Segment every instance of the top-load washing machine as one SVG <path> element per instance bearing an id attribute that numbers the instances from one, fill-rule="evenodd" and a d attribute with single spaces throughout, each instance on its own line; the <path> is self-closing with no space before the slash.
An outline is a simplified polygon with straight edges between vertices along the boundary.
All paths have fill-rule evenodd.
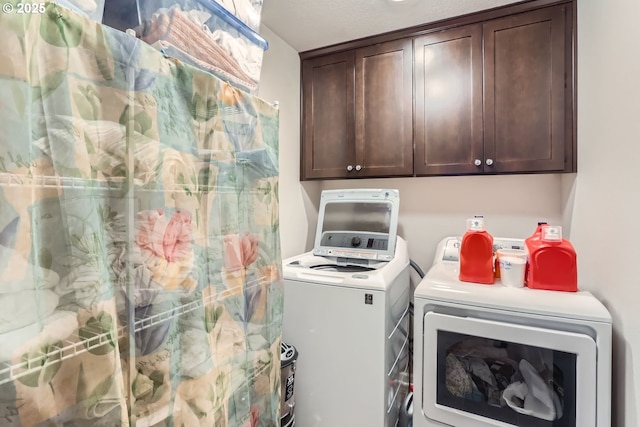
<path id="1" fill-rule="evenodd" d="M 402 398 L 400 375 L 408 367 L 409 260 L 405 241 L 396 235 L 400 193 L 396 190 L 363 190 L 325 190 L 321 196 L 318 225 L 313 251 L 284 260 L 284 304 L 283 339 L 297 348 L 299 354 L 294 382 L 295 422 L 302 427 L 395 427 Z"/>
<path id="2" fill-rule="evenodd" d="M 460 237 L 443 238 L 438 247 L 433 265 L 415 290 L 414 343 L 414 378 L 413 427 L 611 427 L 611 363 L 612 319 L 606 308 L 590 292 L 561 292 L 503 286 L 498 278 L 493 286 L 458 281 Z M 523 239 L 494 239 L 495 248 L 524 248 Z"/>

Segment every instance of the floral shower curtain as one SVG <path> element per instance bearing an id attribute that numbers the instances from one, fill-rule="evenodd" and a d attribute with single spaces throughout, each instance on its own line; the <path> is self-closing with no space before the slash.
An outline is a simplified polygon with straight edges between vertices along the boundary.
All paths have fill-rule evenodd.
<path id="1" fill-rule="evenodd" d="M 0 193 L 0 426 L 163 426 L 270 427 L 279 425 L 282 292 L 278 213 L 278 111 L 269 104 L 211 76 L 172 60 L 131 36 L 102 26 L 49 2 L 43 14 L 0 14 Z"/>

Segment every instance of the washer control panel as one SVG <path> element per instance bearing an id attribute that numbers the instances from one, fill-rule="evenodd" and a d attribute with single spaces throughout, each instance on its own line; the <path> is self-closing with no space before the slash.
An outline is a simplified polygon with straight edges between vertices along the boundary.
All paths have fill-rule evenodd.
<path id="1" fill-rule="evenodd" d="M 328 247 L 323 254 L 317 253 L 319 255 L 335 256 L 353 258 L 377 259 L 378 255 L 378 251 L 384 251 L 388 249 L 388 236 L 380 233 L 352 232 L 348 231 L 342 231 L 338 232 L 327 232 L 323 234 L 321 241 L 321 246 Z"/>

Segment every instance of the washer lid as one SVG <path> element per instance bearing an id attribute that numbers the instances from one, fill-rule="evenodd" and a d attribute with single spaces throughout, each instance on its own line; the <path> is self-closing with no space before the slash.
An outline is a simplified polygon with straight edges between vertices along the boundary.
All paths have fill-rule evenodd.
<path id="1" fill-rule="evenodd" d="M 551 291 L 532 289 L 526 287 L 518 288 L 503 286 L 498 278 L 493 285 L 463 282 L 458 279 L 459 267 L 458 262 L 445 262 L 434 265 L 427 273 L 415 290 L 415 297 L 437 302 L 461 304 L 478 308 L 489 308 L 521 313 L 548 315 L 565 318 L 578 319 L 611 323 L 612 319 L 610 314 L 606 308 L 597 298 L 587 291 L 571 292 Z"/>
<path id="2" fill-rule="evenodd" d="M 346 273 L 372 271 L 382 268 L 388 265 L 387 261 L 369 262 L 365 260 L 347 260 L 342 258 L 317 256 L 310 252 L 282 261 L 284 266 L 296 268 L 301 268 L 318 271 L 323 271 L 346 272 Z"/>
<path id="3" fill-rule="evenodd" d="M 350 259 L 380 261 L 389 261 L 393 259 L 396 245 L 397 229 L 399 209 L 399 191 L 392 189 L 349 189 L 345 190 L 326 190 L 322 192 L 313 254 L 320 256 Z"/>
<path id="4" fill-rule="evenodd" d="M 366 266 L 357 266 L 341 263 L 345 260 L 314 256 L 311 252 L 305 253 L 283 260 L 283 277 L 285 281 L 293 282 L 297 281 L 322 285 L 336 286 L 385 291 L 394 286 L 409 287 L 409 275 L 401 276 L 405 270 L 409 270 L 409 260 L 406 242 L 399 236 L 396 241 L 395 256 L 391 261 L 383 261 L 371 262 Z M 396 280 L 400 275 L 402 280 Z"/>

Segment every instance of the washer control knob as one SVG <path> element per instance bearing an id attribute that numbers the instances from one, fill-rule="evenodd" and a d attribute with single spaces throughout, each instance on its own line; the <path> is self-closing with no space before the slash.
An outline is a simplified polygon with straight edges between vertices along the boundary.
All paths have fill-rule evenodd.
<path id="1" fill-rule="evenodd" d="M 481 166 L 482 162 L 480 159 L 475 159 L 474 164 L 474 165 L 478 167 Z"/>
<path id="2" fill-rule="evenodd" d="M 360 237 L 354 236 L 351 240 L 351 245 L 354 247 L 356 247 L 360 246 L 361 242 L 361 241 Z"/>

